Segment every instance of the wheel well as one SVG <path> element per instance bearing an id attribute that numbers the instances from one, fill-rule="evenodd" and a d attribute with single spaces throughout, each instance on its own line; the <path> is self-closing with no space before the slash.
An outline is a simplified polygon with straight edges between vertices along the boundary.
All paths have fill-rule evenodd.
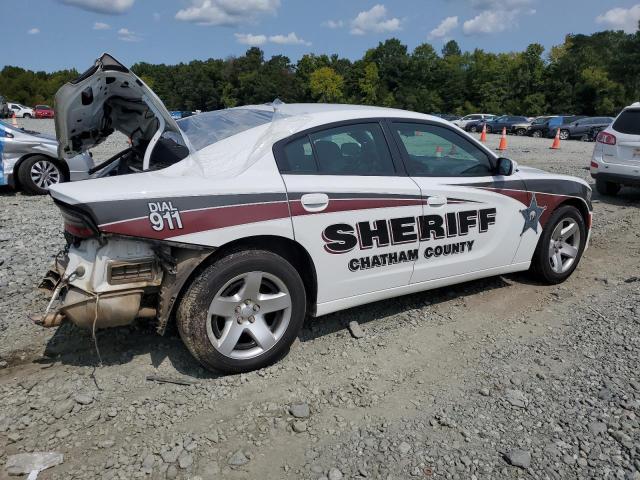
<path id="1" fill-rule="evenodd" d="M 211 265 L 220 259 L 234 252 L 250 249 L 257 250 L 266 250 L 281 256 L 291 263 L 301 276 L 307 296 L 308 312 L 314 315 L 317 296 L 317 278 L 315 266 L 308 252 L 298 242 L 284 237 L 264 235 L 243 238 L 225 244 L 217 249 L 197 266 L 184 284 L 174 305 L 174 309 L 178 304 L 182 296 L 195 277 L 205 268 Z"/>
<path id="2" fill-rule="evenodd" d="M 19 187 L 20 185 L 18 174 L 19 169 L 22 163 L 29 158 L 36 156 L 40 156 L 45 157 L 49 159 L 61 168 L 64 175 L 68 181 L 70 174 L 67 163 L 66 162 L 62 162 L 58 159 L 49 155 L 42 153 L 31 153 L 25 155 L 18 160 L 14 166 L 13 171 L 13 176 L 16 187 Z"/>
<path id="3" fill-rule="evenodd" d="M 577 198 L 569 198 L 565 200 L 556 207 L 556 209 L 562 206 L 566 205 L 570 205 L 576 207 L 580 212 L 583 218 L 584 222 L 587 227 L 587 229 L 591 229 L 590 218 L 590 212 L 585 202 Z"/>

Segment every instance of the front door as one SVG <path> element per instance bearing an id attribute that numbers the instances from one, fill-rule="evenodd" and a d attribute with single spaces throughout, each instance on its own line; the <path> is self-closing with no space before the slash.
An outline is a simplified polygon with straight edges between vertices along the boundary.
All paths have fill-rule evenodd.
<path id="1" fill-rule="evenodd" d="M 416 183 L 400 171 L 399 158 L 391 153 L 388 140 L 380 122 L 368 120 L 303 132 L 275 146 L 276 158 L 285 183 L 290 206 L 295 238 L 309 252 L 316 267 L 318 291 L 317 303 L 321 303 L 409 284 L 418 252 L 417 218 L 422 214 L 421 193 Z"/>
<path id="2" fill-rule="evenodd" d="M 411 282 L 415 283 L 455 276 L 507 266 L 512 263 L 518 248 L 523 230 L 523 203 L 528 205 L 529 196 L 522 181 L 515 175 L 507 177 L 494 176 L 494 159 L 486 150 L 458 132 L 444 125 L 398 121 L 392 121 L 389 125 L 401 149 L 408 172 L 420 187 L 423 197 L 424 213 L 420 223 L 420 257 L 416 264 Z"/>

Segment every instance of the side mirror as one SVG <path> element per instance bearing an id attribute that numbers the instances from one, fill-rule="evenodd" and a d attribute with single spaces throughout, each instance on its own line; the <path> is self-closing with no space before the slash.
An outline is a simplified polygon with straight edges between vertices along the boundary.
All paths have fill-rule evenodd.
<path id="1" fill-rule="evenodd" d="M 513 174 L 517 171 L 517 164 L 515 161 L 505 157 L 500 157 L 497 161 L 497 175 L 504 176 L 509 176 Z"/>

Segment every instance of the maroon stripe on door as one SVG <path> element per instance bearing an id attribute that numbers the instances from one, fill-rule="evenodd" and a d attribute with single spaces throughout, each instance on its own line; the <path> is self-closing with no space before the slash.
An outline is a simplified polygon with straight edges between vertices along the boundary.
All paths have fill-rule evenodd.
<path id="1" fill-rule="evenodd" d="M 540 224 L 544 227 L 556 207 L 568 198 L 566 195 L 535 192 L 537 205 L 541 207 L 546 207 L 540 218 Z M 508 190 L 483 187 L 486 189 L 515 199 L 522 203 L 527 208 L 530 204 L 533 192 L 514 190 Z"/>
<path id="2" fill-rule="evenodd" d="M 289 217 L 289 209 L 286 202 L 274 202 L 261 204 L 239 205 L 181 212 L 180 217 L 183 225 L 182 229 L 170 229 L 166 227 L 160 231 L 154 230 L 148 217 L 100 226 L 100 230 L 104 232 L 146 238 L 163 239 L 205 231 Z"/>
<path id="3" fill-rule="evenodd" d="M 380 198 L 373 198 L 371 199 L 330 199 L 327 208 L 318 212 L 310 212 L 304 209 L 300 200 L 294 200 L 290 201 L 291 211 L 291 215 L 296 216 L 309 215 L 321 213 L 328 213 L 348 211 L 385 208 L 421 205 L 427 200 L 425 199 L 415 198 L 411 199 L 393 198 L 388 199 Z"/>

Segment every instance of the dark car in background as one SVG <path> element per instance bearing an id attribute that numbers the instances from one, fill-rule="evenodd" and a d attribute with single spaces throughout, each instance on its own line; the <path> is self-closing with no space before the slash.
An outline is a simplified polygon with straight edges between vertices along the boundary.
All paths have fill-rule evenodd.
<path id="1" fill-rule="evenodd" d="M 527 129 L 527 135 L 534 137 L 542 137 L 549 138 L 554 136 L 557 130 L 561 125 L 568 124 L 580 119 L 585 118 L 585 116 L 565 115 L 556 115 L 552 116 L 537 117 Z"/>
<path id="2" fill-rule="evenodd" d="M 573 138 L 579 138 L 585 140 L 589 140 L 592 136 L 592 131 L 600 131 L 610 125 L 614 119 L 611 117 L 587 117 L 577 119 L 559 126 L 560 130 L 560 139 L 565 140 Z"/>
<path id="3" fill-rule="evenodd" d="M 486 122 L 486 129 L 487 133 L 500 133 L 505 127 L 507 133 L 514 133 L 514 125 L 520 124 L 528 122 L 528 118 L 523 116 L 504 115 L 491 120 Z M 482 123 L 479 128 L 482 129 Z"/>
<path id="4" fill-rule="evenodd" d="M 46 105 L 36 105 L 34 108 L 35 118 L 54 118 L 54 111 L 50 106 Z"/>

